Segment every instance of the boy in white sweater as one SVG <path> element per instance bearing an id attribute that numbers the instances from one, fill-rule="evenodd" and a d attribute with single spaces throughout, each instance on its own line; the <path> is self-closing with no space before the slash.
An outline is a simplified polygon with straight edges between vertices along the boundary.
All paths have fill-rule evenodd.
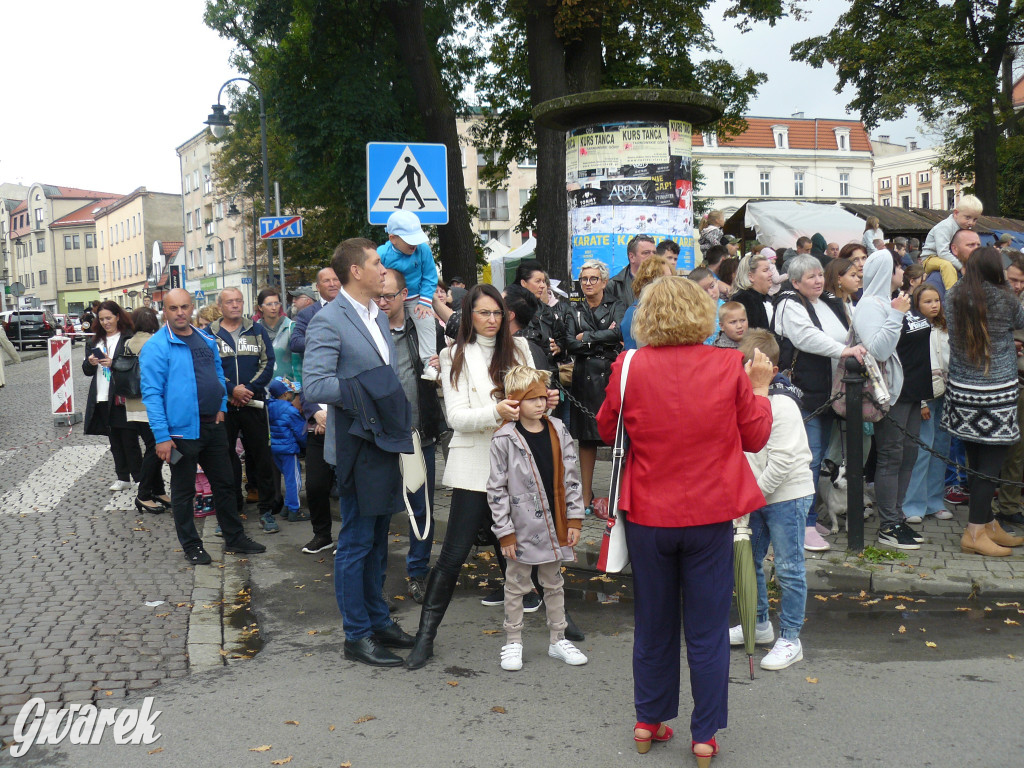
<path id="1" fill-rule="evenodd" d="M 958 272 L 963 269 L 963 265 L 952 253 L 950 247 L 953 237 L 959 229 L 973 229 L 983 212 L 983 205 L 980 199 L 972 195 L 963 195 L 951 215 L 934 226 L 929 232 L 921 252 L 922 263 L 927 273 L 939 271 L 945 288 L 948 289 L 957 282 Z"/>
<path id="2" fill-rule="evenodd" d="M 804 658 L 799 635 L 804 622 L 807 589 L 804 556 L 804 538 L 807 513 L 814 496 L 814 487 L 810 468 L 811 454 L 800 411 L 800 391 L 778 372 L 779 346 L 771 333 L 762 329 L 752 329 L 745 334 L 739 346 L 747 361 L 753 359 L 755 349 L 762 351 L 774 363 L 776 375 L 769 390 L 773 416 L 772 430 L 767 444 L 759 453 L 746 455 L 767 504 L 750 515 L 751 538 L 758 590 L 756 641 L 759 645 L 773 642 L 774 634 L 769 618 L 769 607 L 763 564 L 770 542 L 774 551 L 775 577 L 781 591 L 779 618 L 781 635 L 760 665 L 764 670 L 781 670 Z M 730 628 L 730 644 L 742 645 L 744 641 L 742 625 Z"/>

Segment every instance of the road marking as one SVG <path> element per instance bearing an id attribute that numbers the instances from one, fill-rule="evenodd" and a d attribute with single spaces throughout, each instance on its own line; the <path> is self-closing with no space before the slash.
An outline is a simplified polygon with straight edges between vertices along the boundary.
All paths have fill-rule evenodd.
<path id="1" fill-rule="evenodd" d="M 76 481 L 92 470 L 101 457 L 109 452 L 109 447 L 105 445 L 73 446 L 64 447 L 28 476 L 17 488 L 7 492 L 0 499 L 0 514 L 12 515 L 50 512 L 58 505 Z"/>

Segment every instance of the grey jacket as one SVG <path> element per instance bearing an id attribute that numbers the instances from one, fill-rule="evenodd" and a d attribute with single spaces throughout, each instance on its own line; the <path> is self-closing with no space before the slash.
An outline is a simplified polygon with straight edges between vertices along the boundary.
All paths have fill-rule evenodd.
<path id="1" fill-rule="evenodd" d="M 891 307 L 891 282 L 893 274 L 893 259 L 888 251 L 877 251 L 868 258 L 864 266 L 864 286 L 863 297 L 854 309 L 852 326 L 856 336 L 855 342 L 863 345 L 878 363 L 887 363 L 886 377 L 892 403 L 898 401 L 904 379 L 901 361 L 895 351 L 902 331 L 904 314 Z"/>
<path id="2" fill-rule="evenodd" d="M 513 423 L 509 422 L 497 430 L 492 439 L 490 451 L 490 473 L 487 484 L 487 496 L 494 522 L 491 529 L 499 539 L 515 535 L 518 561 L 532 565 L 561 561 L 575 561 L 576 557 L 572 548 L 560 545 L 557 539 L 555 525 L 539 473 L 531 452 Z M 579 529 L 584 515 L 580 478 L 576 451 L 571 435 L 559 419 L 549 418 L 558 434 L 561 443 L 568 527 Z"/>

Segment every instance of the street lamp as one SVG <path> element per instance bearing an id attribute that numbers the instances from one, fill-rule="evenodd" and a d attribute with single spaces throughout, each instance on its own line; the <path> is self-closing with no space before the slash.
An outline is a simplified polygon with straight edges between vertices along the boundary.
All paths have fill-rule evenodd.
<path id="1" fill-rule="evenodd" d="M 214 254 L 214 249 L 211 240 L 215 239 L 218 240 L 223 248 L 224 241 L 219 235 L 211 235 L 207 237 L 207 243 L 204 249 L 210 254 Z M 225 282 L 226 284 L 225 265 L 224 255 L 222 252 L 220 261 L 222 274 L 221 287 L 222 291 L 226 287 Z"/>
<path id="2" fill-rule="evenodd" d="M 245 231 L 244 212 L 237 207 L 235 203 L 235 198 L 240 197 L 249 199 L 253 204 L 254 256 L 252 268 L 252 294 L 253 306 L 256 307 L 256 302 L 259 279 L 258 278 L 258 270 L 256 261 L 255 246 L 257 239 L 255 213 L 255 204 L 253 198 L 238 191 L 231 197 L 226 215 L 230 217 L 243 217 L 241 226 L 242 238 L 242 245 L 243 261 L 247 254 Z M 272 269 L 268 261 L 268 271 Z"/>
<path id="3" fill-rule="evenodd" d="M 265 103 L 262 90 L 250 79 L 243 77 L 238 77 L 227 80 L 219 89 L 216 104 L 212 105 L 212 111 L 205 123 L 210 126 L 212 134 L 217 138 L 221 138 L 232 124 L 224 106 L 220 103 L 224 89 L 233 82 L 242 81 L 247 83 L 255 89 L 259 98 L 262 165 L 262 177 L 264 201 L 264 211 L 269 212 L 269 175 L 268 152 Z M 267 250 L 268 272 L 272 273 L 273 259 L 271 253 L 271 244 L 267 240 L 266 245 Z M 283 290 L 283 268 L 281 278 Z"/>

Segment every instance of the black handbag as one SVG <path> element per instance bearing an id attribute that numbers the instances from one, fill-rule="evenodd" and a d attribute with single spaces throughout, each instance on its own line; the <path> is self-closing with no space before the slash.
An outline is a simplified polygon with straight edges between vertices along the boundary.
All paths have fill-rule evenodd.
<path id="1" fill-rule="evenodd" d="M 141 398 L 141 379 L 138 356 L 131 353 L 126 347 L 122 355 L 113 360 L 111 368 L 111 387 L 114 395 L 126 398 L 136 399 Z"/>

